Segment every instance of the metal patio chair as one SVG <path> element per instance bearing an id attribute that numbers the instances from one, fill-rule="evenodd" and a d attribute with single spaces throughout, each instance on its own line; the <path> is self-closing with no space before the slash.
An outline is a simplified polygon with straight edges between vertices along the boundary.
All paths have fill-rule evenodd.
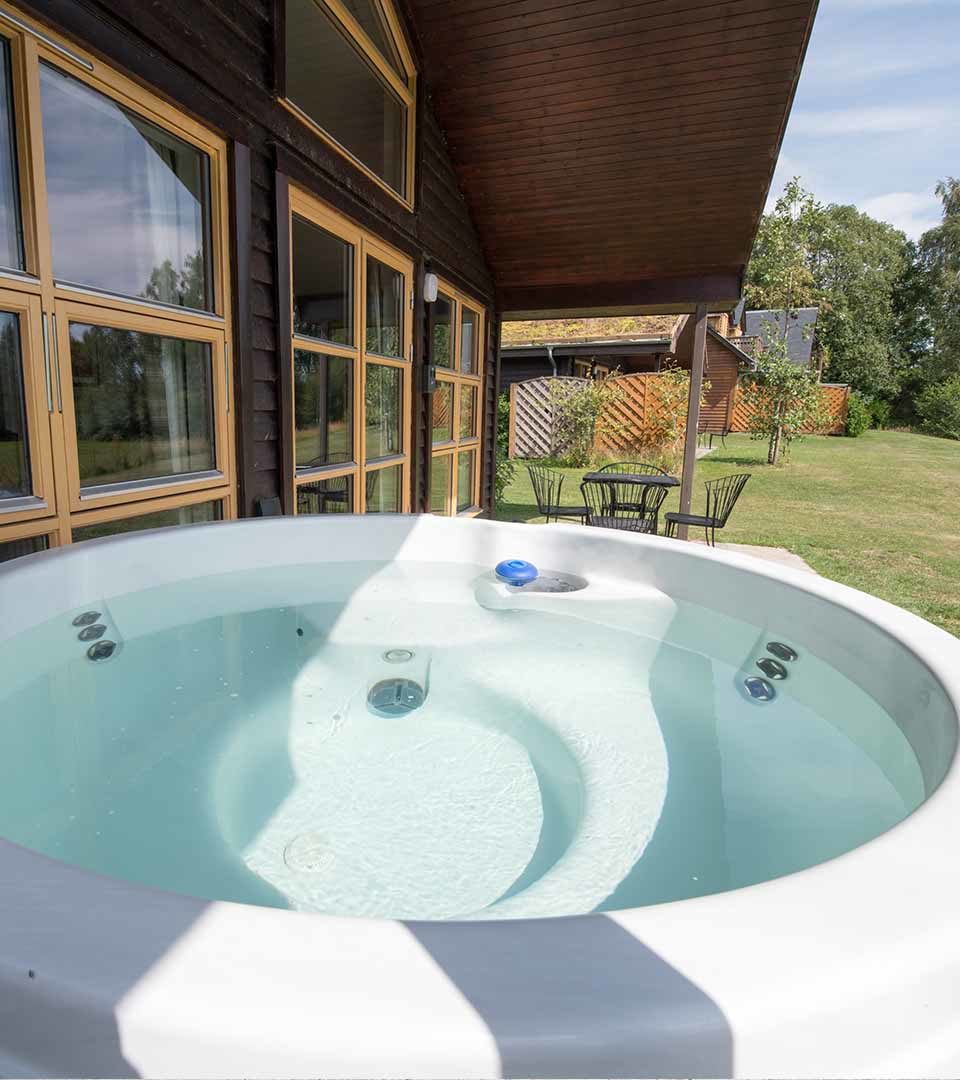
<path id="1" fill-rule="evenodd" d="M 565 476 L 558 471 L 539 465 L 528 464 L 527 467 L 539 512 L 545 517 L 547 524 L 552 519 L 557 522 L 560 518 L 576 519 L 582 524 L 587 516 L 588 510 L 585 505 L 562 505 L 559 500 Z"/>
<path id="2" fill-rule="evenodd" d="M 711 546 L 715 546 L 715 531 L 725 526 L 730 514 L 751 474 L 737 474 L 705 482 L 706 494 L 706 513 L 703 515 L 669 512 L 665 515 L 666 521 L 665 535 L 672 537 L 676 535 L 677 527 L 682 524 L 704 528 L 707 543 Z"/>
<path id="3" fill-rule="evenodd" d="M 586 522 L 588 526 L 600 527 L 653 534 L 657 532 L 659 510 L 668 493 L 669 488 L 658 485 L 642 485 L 594 480 L 585 480 L 580 485 L 588 511 Z"/>
<path id="4" fill-rule="evenodd" d="M 615 462 L 603 466 L 597 471 L 603 473 L 617 473 L 647 475 L 670 475 L 667 471 L 653 464 L 640 462 Z"/>

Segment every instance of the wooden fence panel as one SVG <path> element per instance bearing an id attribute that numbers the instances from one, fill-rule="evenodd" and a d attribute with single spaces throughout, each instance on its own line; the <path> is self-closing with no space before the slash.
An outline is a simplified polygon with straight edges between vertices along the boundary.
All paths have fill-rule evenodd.
<path id="1" fill-rule="evenodd" d="M 553 417 L 550 393 L 550 384 L 555 381 L 575 386 L 584 385 L 586 380 L 579 378 L 550 376 L 513 384 L 510 389 L 511 401 L 509 456 L 520 458 L 541 458 L 549 456 L 554 451 L 553 428 Z"/>
<path id="2" fill-rule="evenodd" d="M 820 384 L 822 403 L 829 418 L 826 424 L 819 428 L 811 426 L 804 430 L 805 434 L 841 435 L 845 430 L 850 389 L 848 385 L 834 384 Z M 735 432 L 746 432 L 750 430 L 753 410 L 738 386 L 735 400 L 731 430 Z"/>

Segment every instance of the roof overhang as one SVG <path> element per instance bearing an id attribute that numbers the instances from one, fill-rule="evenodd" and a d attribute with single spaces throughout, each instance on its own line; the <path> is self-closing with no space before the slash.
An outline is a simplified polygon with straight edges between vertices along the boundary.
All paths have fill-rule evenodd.
<path id="1" fill-rule="evenodd" d="M 548 344 L 501 344 L 501 357 L 530 358 L 538 359 L 548 357 L 550 349 L 555 357 L 572 357 L 602 355 L 607 356 L 625 356 L 641 354 L 656 354 L 670 351 L 672 339 L 668 337 L 627 340 L 613 340 L 586 342 L 560 342 Z"/>
<path id="2" fill-rule="evenodd" d="M 732 309 L 740 299 L 742 278 L 765 203 L 814 18 L 818 0 L 585 0 L 561 4 L 554 0 L 460 0 L 456 3 L 409 0 L 422 51 L 422 70 L 495 282 L 499 310 L 510 319 L 552 316 L 687 313 L 704 303 L 714 310 Z"/>

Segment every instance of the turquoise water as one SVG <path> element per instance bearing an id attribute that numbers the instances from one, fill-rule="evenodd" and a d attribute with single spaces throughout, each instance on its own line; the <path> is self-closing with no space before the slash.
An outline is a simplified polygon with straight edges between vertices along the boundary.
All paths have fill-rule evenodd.
<path id="1" fill-rule="evenodd" d="M 653 903 L 736 888 L 822 862 L 886 831 L 924 799 L 919 766 L 899 728 L 870 697 L 813 656 L 800 656 L 774 702 L 757 706 L 738 690 L 767 631 L 662 597 L 651 623 L 651 604 L 604 594 L 551 610 L 488 610 L 476 602 L 481 566 L 407 564 L 314 565 L 215 577 L 111 599 L 89 599 L 120 648 L 108 662 L 89 661 L 68 613 L 7 643 L 0 663 L 0 835 L 79 867 L 201 897 L 332 913 L 417 918 L 470 918 L 568 914 Z M 371 686 L 394 675 L 415 681 L 426 693 L 423 705 L 404 716 L 378 716 L 366 703 Z"/>

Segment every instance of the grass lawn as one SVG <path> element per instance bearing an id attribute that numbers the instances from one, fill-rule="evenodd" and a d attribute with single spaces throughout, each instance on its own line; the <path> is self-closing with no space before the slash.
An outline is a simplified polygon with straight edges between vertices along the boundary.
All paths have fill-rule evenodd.
<path id="1" fill-rule="evenodd" d="M 789 548 L 823 575 L 891 601 L 960 636 L 960 442 L 906 433 L 871 431 L 857 439 L 812 436 L 794 445 L 787 465 L 775 467 L 765 465 L 766 445 L 737 434 L 698 462 L 693 512 L 701 512 L 704 505 L 702 481 L 736 472 L 752 472 L 752 477 L 718 540 Z M 526 469 L 521 465 L 496 514 L 502 520 L 540 522 Z M 562 498 L 565 503 L 578 502 L 581 469 L 569 469 Z M 677 508 L 678 494 L 672 491 L 660 514 Z"/>

